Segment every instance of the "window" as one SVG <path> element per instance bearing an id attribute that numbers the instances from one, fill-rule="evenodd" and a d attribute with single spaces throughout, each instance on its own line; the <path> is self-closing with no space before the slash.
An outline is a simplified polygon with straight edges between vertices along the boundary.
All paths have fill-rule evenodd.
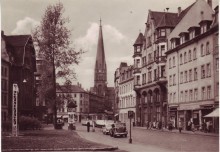
<path id="1" fill-rule="evenodd" d="M 189 61 L 192 61 L 192 54 L 190 49 L 188 54 L 189 58 Z"/>
<path id="2" fill-rule="evenodd" d="M 140 76 L 137 76 L 137 81 L 136 85 L 140 85 Z"/>
<path id="3" fill-rule="evenodd" d="M 201 48 L 201 56 L 204 56 L 204 48 L 202 43 Z"/>
<path id="4" fill-rule="evenodd" d="M 181 91 L 180 96 L 180 101 L 183 102 L 183 91 Z"/>
<path id="5" fill-rule="evenodd" d="M 146 84 L 146 73 L 142 74 L 142 83 L 145 84 Z"/>
<path id="6" fill-rule="evenodd" d="M 171 58 L 169 58 L 169 68 L 171 68 L 172 67 L 171 62 Z"/>
<path id="7" fill-rule="evenodd" d="M 171 87 L 172 85 L 172 75 L 169 76 L 169 82 L 171 83 L 169 83 Z"/>
<path id="8" fill-rule="evenodd" d="M 205 66 L 203 64 L 201 67 L 201 78 L 205 78 Z"/>
<path id="9" fill-rule="evenodd" d="M 206 45 L 206 53 L 207 55 L 210 54 L 209 42 L 207 42 Z"/>
<path id="10" fill-rule="evenodd" d="M 177 101 L 176 100 L 176 93 L 173 93 L 173 102 Z"/>
<path id="11" fill-rule="evenodd" d="M 189 93 L 189 101 L 193 101 L 193 90 L 190 90 Z"/>
<path id="12" fill-rule="evenodd" d="M 188 101 L 188 91 L 185 91 L 185 101 Z"/>
<path id="13" fill-rule="evenodd" d="M 194 80 L 196 81 L 198 78 L 197 68 L 194 68 Z"/>
<path id="14" fill-rule="evenodd" d="M 183 64 L 183 58 L 181 53 L 180 56 L 180 65 Z"/>
<path id="15" fill-rule="evenodd" d="M 219 58 L 216 58 L 216 71 L 219 71 Z"/>
<path id="16" fill-rule="evenodd" d="M 184 63 L 187 63 L 187 53 L 185 51 L 184 56 Z"/>
<path id="17" fill-rule="evenodd" d="M 183 83 L 183 72 L 181 72 L 180 75 L 180 83 Z"/>
<path id="18" fill-rule="evenodd" d="M 136 62 L 136 67 L 138 67 L 139 69 L 140 65 L 140 59 L 137 59 Z"/>
<path id="19" fill-rule="evenodd" d="M 194 101 L 197 101 L 198 99 L 198 89 L 194 89 Z"/>
<path id="20" fill-rule="evenodd" d="M 176 78 L 174 73 L 173 78 L 173 85 L 176 85 Z"/>
<path id="21" fill-rule="evenodd" d="M 194 48 L 193 53 L 193 59 L 195 60 L 197 57 L 197 52 L 196 48 Z"/>
<path id="22" fill-rule="evenodd" d="M 186 70 L 185 72 L 185 76 L 184 74 L 185 82 L 184 80 L 185 84 L 188 80 L 187 76 L 188 74 L 188 72 Z"/>
<path id="23" fill-rule="evenodd" d="M 74 94 L 74 97 L 76 97 L 76 94 Z"/>
<path id="24" fill-rule="evenodd" d="M 172 93 L 170 93 L 170 103 L 172 103 L 172 98 L 173 100 L 172 96 Z"/>
<path id="25" fill-rule="evenodd" d="M 166 36 L 166 32 L 165 29 L 160 29 L 160 36 Z"/>
<path id="26" fill-rule="evenodd" d="M 152 82 L 152 72 L 150 70 L 148 73 L 148 82 Z"/>
<path id="27" fill-rule="evenodd" d="M 189 73 L 189 82 L 193 81 L 192 80 L 192 70 L 190 68 Z"/>
<path id="28" fill-rule="evenodd" d="M 175 57 L 173 57 L 173 67 L 175 67 Z"/>
<path id="29" fill-rule="evenodd" d="M 202 96 L 202 100 L 206 99 L 205 98 L 205 90 L 206 92 L 205 87 L 202 87 L 202 93 L 201 91 Z"/>
<path id="30" fill-rule="evenodd" d="M 211 86 L 208 86 L 207 89 L 207 99 L 211 99 Z"/>
<path id="31" fill-rule="evenodd" d="M 211 67 L 209 62 L 207 65 L 207 77 L 211 77 Z"/>

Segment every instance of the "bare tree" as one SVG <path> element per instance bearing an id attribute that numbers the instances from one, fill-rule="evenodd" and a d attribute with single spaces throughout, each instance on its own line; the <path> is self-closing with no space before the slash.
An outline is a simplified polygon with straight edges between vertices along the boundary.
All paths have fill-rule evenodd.
<path id="1" fill-rule="evenodd" d="M 68 18 L 63 17 L 64 9 L 63 4 L 59 2 L 59 3 L 53 5 L 49 5 L 46 10 L 42 18 L 41 24 L 33 31 L 33 37 L 38 53 L 46 62 L 45 69 L 42 75 L 42 82 L 40 86 L 40 93 L 44 94 L 45 99 L 49 102 L 48 105 L 53 105 L 54 121 L 54 125 L 56 129 L 56 117 L 57 113 L 56 96 L 56 89 L 57 85 L 56 83 L 56 79 L 61 78 L 65 80 L 66 86 L 71 84 L 71 80 L 75 78 L 75 72 L 69 68 L 74 64 L 78 64 L 82 51 L 76 51 L 71 45 L 72 43 L 70 39 L 71 32 L 65 25 L 69 22 Z"/>

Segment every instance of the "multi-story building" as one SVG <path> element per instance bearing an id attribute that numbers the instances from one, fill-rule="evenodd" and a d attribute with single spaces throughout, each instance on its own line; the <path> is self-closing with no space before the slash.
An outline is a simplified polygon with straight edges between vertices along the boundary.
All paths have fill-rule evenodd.
<path id="1" fill-rule="evenodd" d="M 128 66 L 127 63 L 122 62 L 120 65 L 120 66 L 116 71 L 117 79 L 116 77 L 117 83 L 115 84 L 118 88 L 118 92 L 117 97 L 118 95 L 118 101 L 117 108 L 119 117 L 119 121 L 127 123 L 129 123 L 128 115 L 128 111 L 133 111 L 134 115 L 134 119 L 132 119 L 132 123 L 136 121 L 135 117 L 136 115 L 136 94 L 134 90 L 133 91 L 134 81 L 133 70 L 133 66 Z"/>
<path id="2" fill-rule="evenodd" d="M 1 35 L 1 71 L 1 85 L 2 83 L 1 92 L 1 107 L 2 118 L 2 122 L 4 122 L 8 120 L 8 112 L 9 94 L 9 79 L 10 63 L 10 58 L 9 53 L 6 47 L 6 43 L 4 33 L 2 30 Z"/>
<path id="3" fill-rule="evenodd" d="M 167 37 L 178 22 L 179 18 L 183 16 L 183 13 L 170 13 L 167 8 L 167 12 L 158 12 L 149 10 L 146 25 L 145 34 L 140 33 L 136 40 L 134 44 L 134 56 L 133 54 L 134 62 L 134 88 L 137 93 L 137 120 L 139 125 L 143 126 L 147 122 L 162 122 L 165 126 L 167 123 L 167 79 L 165 69 L 166 61 L 166 57 L 165 53 L 167 49 Z"/>
<path id="4" fill-rule="evenodd" d="M 57 89 L 56 93 L 59 100 L 57 108 L 57 115 L 59 116 L 63 116 L 64 120 L 68 118 L 68 107 L 67 107 L 70 102 L 74 102 L 75 103 L 77 107 L 75 109 L 76 114 L 75 115 L 77 120 L 80 122 L 82 117 L 89 114 L 89 94 L 85 90 L 81 88 L 81 85 L 72 85 L 68 86 L 61 86 L 57 87 Z"/>
<path id="5" fill-rule="evenodd" d="M 18 109 L 19 115 L 30 115 L 34 116 L 35 114 L 34 107 L 35 109 L 36 98 L 35 79 L 34 72 L 36 72 L 36 58 L 35 51 L 31 35 L 14 35 L 6 36 L 5 34 L 4 39 L 5 37 L 6 46 L 6 50 L 9 50 L 11 59 L 10 62 L 11 62 L 9 82 L 9 94 L 8 101 L 11 101 L 8 103 L 9 111 L 10 116 L 12 112 L 12 87 L 15 82 L 18 86 L 19 90 L 18 97 Z"/>
<path id="6" fill-rule="evenodd" d="M 200 127 L 204 121 L 203 117 L 212 111 L 215 106 L 215 98 L 214 94 L 217 84 L 214 80 L 215 74 L 216 71 L 213 70 L 214 64 L 213 66 L 214 61 L 218 62 L 216 59 L 218 56 L 213 55 L 214 50 L 218 53 L 218 49 L 213 46 L 218 44 L 212 40 L 216 39 L 216 33 L 218 33 L 218 26 L 213 26 L 213 17 L 214 12 L 210 6 L 212 2 L 208 0 L 209 4 L 203 0 L 198 0 L 186 9 L 188 10 L 183 17 L 179 21 L 168 37 L 168 51 L 166 52 L 167 56 L 167 64 L 166 68 L 168 80 L 168 90 L 169 118 L 174 124 L 177 128 L 177 121 L 181 121 L 184 122 L 184 129 L 186 129 L 189 121 L 193 122 L 196 128 Z M 212 121 L 212 118 L 206 118 L 205 122 L 206 121 Z M 215 60 L 212 58 L 215 56 Z"/>

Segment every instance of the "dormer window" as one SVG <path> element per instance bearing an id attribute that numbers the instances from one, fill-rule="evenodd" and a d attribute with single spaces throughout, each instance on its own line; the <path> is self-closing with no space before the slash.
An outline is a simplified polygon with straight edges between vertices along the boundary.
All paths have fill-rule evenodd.
<path id="1" fill-rule="evenodd" d="M 179 34 L 180 38 L 180 44 L 182 44 L 189 40 L 189 33 L 185 32 L 182 32 Z"/>
<path id="2" fill-rule="evenodd" d="M 201 31 L 201 34 L 205 33 L 206 31 L 210 29 L 210 24 L 211 26 L 212 21 L 206 20 L 204 20 L 199 23 Z"/>
<path id="3" fill-rule="evenodd" d="M 173 49 L 180 44 L 180 39 L 178 38 L 173 38 L 169 41 L 171 41 L 171 49 Z"/>

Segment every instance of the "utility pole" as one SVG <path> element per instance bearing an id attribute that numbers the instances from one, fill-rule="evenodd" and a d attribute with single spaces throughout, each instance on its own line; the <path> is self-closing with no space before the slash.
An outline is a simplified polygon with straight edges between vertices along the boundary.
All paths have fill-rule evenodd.
<path id="1" fill-rule="evenodd" d="M 134 112 L 132 111 L 128 111 L 128 117 L 130 120 L 130 132 L 129 143 L 131 144 L 132 143 L 131 132 L 131 121 L 134 116 Z"/>

